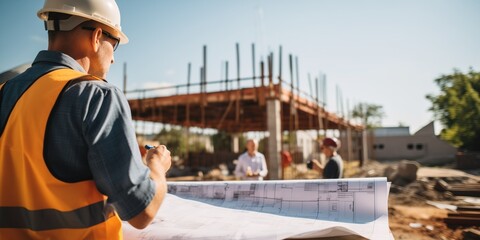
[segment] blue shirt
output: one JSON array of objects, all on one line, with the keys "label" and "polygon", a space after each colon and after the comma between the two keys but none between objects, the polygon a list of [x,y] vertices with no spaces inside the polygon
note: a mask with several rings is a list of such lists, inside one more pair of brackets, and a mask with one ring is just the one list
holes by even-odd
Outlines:
[{"label": "blue shirt", "polygon": [[[114,206],[120,217],[124,220],[128,220],[140,213],[146,208],[155,195],[155,182],[149,177],[150,171],[142,162],[132,122],[130,108],[124,95],[119,89],[105,81],[71,81],[64,89],[51,112],[47,125],[44,142],[44,157],[46,164],[53,176],[62,181],[71,183],[87,180],[93,180],[100,192],[108,197],[108,202]],[[27,88],[43,75],[53,70],[61,68],[68,68],[85,73],[84,69],[73,58],[60,52],[50,51],[40,51],[30,68],[5,84],[0,95],[0,134],[2,133],[9,115],[17,100]]]}]

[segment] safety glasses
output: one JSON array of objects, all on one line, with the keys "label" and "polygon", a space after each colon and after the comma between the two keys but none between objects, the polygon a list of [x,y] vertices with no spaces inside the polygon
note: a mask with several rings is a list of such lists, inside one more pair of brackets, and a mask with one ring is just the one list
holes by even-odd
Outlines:
[{"label": "safety glasses", "polygon": [[[113,45],[114,52],[117,49],[120,42],[120,38],[114,36],[110,33],[102,29],[102,33],[109,38],[116,41],[115,42]],[[97,29],[93,27],[84,26],[86,27],[82,27],[82,29],[93,31]]]}]

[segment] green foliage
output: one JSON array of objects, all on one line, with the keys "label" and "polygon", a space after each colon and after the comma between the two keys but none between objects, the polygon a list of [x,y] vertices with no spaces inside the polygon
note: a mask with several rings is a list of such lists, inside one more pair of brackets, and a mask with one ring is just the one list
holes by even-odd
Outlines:
[{"label": "green foliage", "polygon": [[219,131],[219,132],[211,136],[212,143],[215,151],[231,151],[232,149],[232,139],[231,135],[225,132],[221,131]]},{"label": "green foliage", "polygon": [[242,152],[246,150],[246,143],[247,139],[243,134],[239,136],[239,151]]},{"label": "green foliage", "polygon": [[430,95],[425,96],[431,101],[432,106],[429,110],[433,112],[435,116],[445,127],[441,132],[441,138],[450,142],[455,146],[463,149],[476,151],[480,150],[480,73],[471,70],[465,74],[455,69],[453,74],[442,76],[434,80],[440,89],[440,95]]},{"label": "green foliage", "polygon": [[187,142],[186,135],[182,129],[180,128],[172,128],[168,130],[166,129],[162,129],[157,135],[154,140],[158,140],[161,144],[168,146],[168,148],[171,152],[173,156],[180,156],[182,157],[186,156],[186,152],[187,150],[186,146]]},{"label": "green foliage", "polygon": [[[226,132],[220,131],[217,133],[212,135],[211,138],[215,153],[216,152],[222,151],[231,152],[232,150],[232,140],[233,138],[231,134]],[[241,152],[245,149],[246,143],[246,139],[244,135],[240,133],[239,138],[239,151]]]},{"label": "green foliage", "polygon": [[383,110],[383,107],[379,105],[368,103],[362,102],[357,104],[356,104],[353,108],[351,113],[352,117],[360,120],[363,125],[370,129],[371,128],[382,126],[381,125],[382,118],[386,115],[385,114]]},{"label": "green foliage", "polygon": [[268,137],[267,137],[260,139],[258,149],[258,151],[262,153],[267,154],[268,148]]},{"label": "green foliage", "polygon": [[191,152],[206,152],[206,147],[204,143],[205,142],[199,141],[191,141],[189,147],[190,147],[189,150]]},{"label": "green foliage", "polygon": [[[206,137],[204,135],[190,132],[188,139],[187,134],[188,136],[186,128],[177,127],[163,128],[152,140],[156,140],[161,144],[166,145],[171,152],[171,156],[178,156],[182,158],[187,157],[187,151],[192,152],[203,152],[207,151],[205,144]],[[226,143],[230,144],[230,141],[221,141],[223,145]],[[187,139],[189,144],[187,149]]]}]

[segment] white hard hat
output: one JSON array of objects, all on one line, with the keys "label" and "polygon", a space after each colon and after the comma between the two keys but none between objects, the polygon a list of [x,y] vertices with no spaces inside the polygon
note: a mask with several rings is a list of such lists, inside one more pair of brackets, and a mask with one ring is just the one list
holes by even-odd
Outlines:
[{"label": "white hard hat", "polygon": [[[120,35],[120,43],[123,44],[128,43],[128,37],[122,32],[120,22],[120,12],[115,0],[45,0],[45,3],[43,7],[37,14],[40,19],[46,21],[46,26],[47,30],[54,30],[67,31],[71,30],[79,24],[85,21],[92,20],[101,23],[118,31]],[[64,13],[63,14],[73,15],[69,19],[61,20],[57,23],[48,20],[48,12]]]}]

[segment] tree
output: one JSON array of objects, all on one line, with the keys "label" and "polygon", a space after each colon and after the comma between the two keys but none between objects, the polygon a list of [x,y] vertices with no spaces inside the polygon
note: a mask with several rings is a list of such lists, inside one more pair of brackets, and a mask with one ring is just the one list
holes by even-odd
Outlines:
[{"label": "tree", "polygon": [[451,143],[455,146],[467,150],[480,151],[480,73],[471,69],[466,74],[454,69],[454,73],[449,75],[444,75],[434,80],[440,89],[440,94],[436,95],[427,95],[426,98],[431,101],[432,105],[429,110],[433,112],[436,119],[440,121],[445,128],[441,131],[441,138]]},{"label": "tree", "polygon": [[231,142],[232,144],[232,139],[231,135],[225,132],[221,131],[219,131],[219,132],[211,136],[212,144],[213,142],[214,149],[216,152],[221,151],[231,151],[232,149]]},{"label": "tree", "polygon": [[162,144],[166,145],[171,152],[173,157],[174,156],[179,156],[183,157],[186,156],[186,146],[187,142],[186,141],[186,137],[182,129],[180,128],[171,128],[170,130],[164,129],[163,129],[159,132],[155,138],[155,140],[157,140]]},{"label": "tree", "polygon": [[382,119],[385,115],[384,111],[382,106],[374,104],[363,102],[362,104],[362,102],[355,105],[352,110],[352,117],[360,120],[362,124],[366,126],[368,128],[372,128],[376,127],[381,126],[381,123]]},{"label": "tree", "polygon": [[[228,133],[223,131],[219,131],[215,134],[211,135],[211,139],[214,149],[215,152],[225,151],[230,152],[232,151],[232,143],[233,137],[231,133]],[[238,135],[239,145],[239,151],[242,152],[246,145],[246,140],[247,140],[243,134],[239,134],[241,135]]]}]

